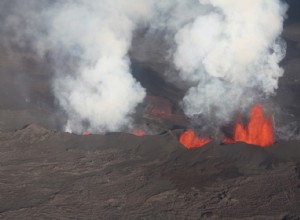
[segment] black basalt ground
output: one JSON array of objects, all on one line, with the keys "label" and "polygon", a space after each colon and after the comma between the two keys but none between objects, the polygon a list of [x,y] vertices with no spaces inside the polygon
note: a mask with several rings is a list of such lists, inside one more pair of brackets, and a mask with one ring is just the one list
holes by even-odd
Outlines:
[{"label": "black basalt ground", "polygon": [[1,152],[0,157],[0,219],[7,219],[234,219],[284,219],[290,216],[296,219],[300,217],[300,164],[300,142],[280,142],[269,148],[262,148],[241,143],[233,145],[220,145],[217,141],[200,148],[188,151],[178,143],[176,135],[171,131],[161,135],[138,137],[123,133],[112,133],[108,135],[100,135],[82,136],[50,131],[36,125],[30,125],[23,129],[13,132],[1,132],[0,137]]},{"label": "black basalt ground", "polygon": [[[175,117],[170,121],[148,117],[147,122],[153,127],[161,127],[159,134],[139,137],[126,133],[111,133],[104,135],[81,136],[62,132],[62,126],[65,122],[64,113],[59,110],[51,91],[51,81],[53,74],[50,63],[24,51],[8,55],[4,51],[0,56],[0,219],[268,219],[291,220],[300,219],[300,140],[277,140],[276,144],[267,148],[263,148],[242,143],[222,145],[218,139],[198,149],[186,150],[178,141],[178,136],[186,124],[185,120],[179,123]],[[300,34],[299,5],[297,0],[290,0],[291,10],[282,35],[287,43],[287,55],[282,64],[286,74],[280,80],[277,95],[271,99],[281,107],[280,122],[300,122],[300,80],[299,76],[300,62]],[[177,101],[181,99],[184,93],[184,87],[179,89],[167,82],[161,74],[166,68],[160,52],[153,50],[153,45],[164,44],[159,37],[144,44],[142,33],[134,38],[132,50],[130,52],[133,74],[147,90],[148,94],[169,99],[174,105],[177,114],[181,114]]]}]

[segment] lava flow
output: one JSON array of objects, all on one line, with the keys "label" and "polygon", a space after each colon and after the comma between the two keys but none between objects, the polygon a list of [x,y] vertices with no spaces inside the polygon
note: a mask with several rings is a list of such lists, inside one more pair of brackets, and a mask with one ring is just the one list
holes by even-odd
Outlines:
[{"label": "lava flow", "polygon": [[226,144],[234,143],[239,142],[244,142],[246,143],[260,146],[265,147],[272,145],[275,141],[274,140],[273,125],[271,117],[265,117],[263,113],[263,108],[261,105],[257,105],[252,108],[249,121],[247,126],[243,126],[245,125],[241,122],[237,122],[234,129],[234,133],[232,138],[226,138],[223,143]]},{"label": "lava flow", "polygon": [[201,147],[206,144],[212,141],[212,139],[208,138],[205,137],[205,138],[198,137],[194,131],[190,129],[182,133],[179,140],[181,144],[182,144],[188,149]]}]

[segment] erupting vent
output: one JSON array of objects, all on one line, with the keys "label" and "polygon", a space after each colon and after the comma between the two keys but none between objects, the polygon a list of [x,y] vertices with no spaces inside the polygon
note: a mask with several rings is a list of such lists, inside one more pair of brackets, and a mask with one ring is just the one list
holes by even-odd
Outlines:
[{"label": "erupting vent", "polygon": [[248,126],[244,126],[244,125],[241,121],[236,123],[234,130],[234,133],[232,138],[226,138],[224,141],[225,144],[240,142],[244,142],[250,144],[256,145],[264,147],[274,144],[274,140],[273,125],[271,117],[265,117],[263,113],[263,109],[261,105],[257,105],[252,108],[250,118],[248,124]]},{"label": "erupting vent", "polygon": [[196,148],[203,146],[208,143],[212,141],[212,139],[206,137],[202,138],[197,136],[195,132],[192,130],[190,129],[181,134],[180,139],[179,138],[180,143],[184,145],[187,149]]},{"label": "erupting vent", "polygon": [[[275,143],[274,138],[273,125],[271,117],[266,117],[263,112],[263,108],[262,105],[257,105],[252,108],[248,124],[246,127],[240,120],[235,125],[234,130],[233,137],[227,138],[222,142],[225,144],[230,144],[238,142],[244,142],[248,144],[257,145],[257,146],[266,147],[271,145]],[[181,134],[179,141],[188,149],[200,147],[212,141],[212,138],[202,137],[198,137],[193,130],[189,129]]]}]

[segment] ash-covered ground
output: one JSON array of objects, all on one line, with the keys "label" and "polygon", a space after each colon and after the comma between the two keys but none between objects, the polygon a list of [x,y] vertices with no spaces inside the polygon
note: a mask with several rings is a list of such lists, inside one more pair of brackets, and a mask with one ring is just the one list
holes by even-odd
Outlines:
[{"label": "ash-covered ground", "polygon": [[[0,219],[270,219],[293,220],[300,219],[300,145],[299,136],[300,104],[299,100],[300,90],[300,22],[299,15],[300,7],[298,1],[287,1],[290,5],[289,17],[285,24],[283,36],[287,44],[287,55],[281,64],[285,70],[285,74],[280,80],[277,95],[270,100],[274,109],[277,142],[272,146],[263,148],[242,143],[225,145],[220,144],[222,140],[215,140],[201,148],[187,150],[178,141],[180,133],[191,125],[190,120],[184,116],[179,104],[185,92],[184,84],[180,89],[164,78],[163,73],[169,68],[162,49],[168,46],[159,34],[145,35],[143,30],[137,31],[130,51],[131,65],[133,75],[147,91],[147,96],[143,104],[139,106],[135,119],[142,129],[147,129],[151,135],[139,137],[123,132],[119,132],[84,136],[62,132],[66,121],[65,113],[60,110],[52,92],[51,82],[53,74],[51,59],[41,59],[32,52],[16,48],[8,57],[4,50],[0,55],[0,176]],[[144,41],[146,37],[152,39]]]}]

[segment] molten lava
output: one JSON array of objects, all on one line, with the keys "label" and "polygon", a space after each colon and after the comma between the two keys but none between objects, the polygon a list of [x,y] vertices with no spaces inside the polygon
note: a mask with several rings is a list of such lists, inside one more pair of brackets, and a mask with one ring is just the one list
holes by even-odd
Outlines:
[{"label": "molten lava", "polygon": [[182,144],[188,149],[201,147],[206,144],[212,141],[212,139],[204,137],[205,138],[198,137],[194,131],[190,129],[182,133],[179,140],[181,144]]},{"label": "molten lava", "polygon": [[250,144],[266,147],[271,145],[275,142],[274,140],[273,125],[271,117],[265,117],[263,113],[263,108],[261,105],[257,105],[252,108],[249,121],[248,126],[244,126],[242,122],[237,122],[234,129],[233,139],[229,138],[225,139],[223,143],[228,144],[230,143],[243,142]]}]

